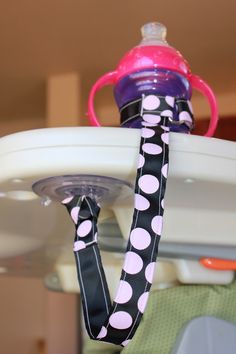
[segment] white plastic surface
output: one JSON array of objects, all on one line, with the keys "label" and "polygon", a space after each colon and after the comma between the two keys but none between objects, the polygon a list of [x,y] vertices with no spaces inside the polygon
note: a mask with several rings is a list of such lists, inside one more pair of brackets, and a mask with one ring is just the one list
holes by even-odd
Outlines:
[{"label": "white plastic surface", "polygon": [[[122,256],[101,252],[103,261],[105,265],[104,268],[111,298],[115,298],[121,274],[122,264],[123,266],[124,257]],[[171,262],[167,260],[163,261],[157,260],[157,271],[155,272],[152,290],[157,289],[161,289],[174,286],[177,282],[177,278],[175,270],[175,265]],[[65,292],[74,293],[79,293],[80,291],[77,278],[77,274],[76,267],[72,264],[62,264],[58,263],[56,267],[56,271],[62,288]]]},{"label": "white plastic surface", "polygon": [[[46,207],[42,206],[40,199],[32,192],[31,185],[39,179],[55,176],[79,174],[91,174],[118,178],[134,184],[140,137],[140,133],[137,129],[77,127],[74,128],[57,128],[43,129],[13,134],[0,139],[0,241],[1,245],[0,256],[0,266],[7,267],[10,273],[16,271],[22,274],[42,274],[56,264],[73,264],[74,260],[72,251],[73,226],[64,208],[55,202]],[[194,243],[228,245],[236,245],[236,176],[236,144],[232,142],[209,138],[171,133],[170,141],[170,164],[168,184],[166,195],[166,208],[164,220],[164,230],[161,242]],[[129,198],[121,205],[111,205],[111,210],[103,211],[104,218],[114,212],[121,227],[124,237],[128,237],[133,206],[133,198]],[[22,255],[22,269],[8,257],[14,257]],[[25,263],[36,266],[26,267]]]},{"label": "white plastic surface", "polygon": [[203,267],[198,261],[180,259],[173,261],[175,266],[177,278],[180,282],[187,284],[193,283],[193,278],[195,284],[227,284],[231,283],[234,279],[234,271],[219,271],[211,269],[207,269]]}]

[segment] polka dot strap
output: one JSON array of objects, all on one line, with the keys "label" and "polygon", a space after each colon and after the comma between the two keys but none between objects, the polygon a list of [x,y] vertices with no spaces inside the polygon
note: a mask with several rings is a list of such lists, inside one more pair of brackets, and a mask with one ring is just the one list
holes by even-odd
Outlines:
[{"label": "polka dot strap", "polygon": [[90,338],[125,346],[129,343],[139,324],[147,303],[150,289],[152,283],[159,242],[162,230],[164,207],[164,198],[168,169],[168,160],[169,128],[170,120],[173,116],[174,99],[159,97],[152,95],[142,97],[139,114],[142,119],[141,137],[136,181],[135,186],[134,211],[129,240],[127,246],[124,263],[116,296],[112,305],[97,243],[97,220],[100,208],[94,200],[86,196],[75,196],[63,201],[66,206],[75,225],[76,231],[74,249],[80,286],[85,323]]},{"label": "polka dot strap", "polygon": [[97,243],[97,219],[99,215],[100,208],[96,201],[87,196],[75,196],[66,199],[62,202],[66,207],[75,225],[76,229],[74,243],[74,251],[77,268],[78,277],[81,293],[83,310],[86,328],[89,335],[92,339],[96,339],[101,329],[102,325],[108,317],[111,306],[111,302],[108,288]]},{"label": "polka dot strap", "polygon": [[[190,101],[182,99],[169,96],[163,97],[157,97],[153,95],[149,96],[156,97],[158,100],[158,105],[154,106],[153,112],[165,114],[168,118],[170,122],[170,126],[175,127],[175,129],[170,129],[177,131],[187,132],[193,129],[194,125],[193,119],[192,106]],[[125,105],[120,109],[120,114],[121,126],[124,126],[128,123],[139,120],[142,103],[142,97]],[[177,128],[181,126],[181,130]]]}]

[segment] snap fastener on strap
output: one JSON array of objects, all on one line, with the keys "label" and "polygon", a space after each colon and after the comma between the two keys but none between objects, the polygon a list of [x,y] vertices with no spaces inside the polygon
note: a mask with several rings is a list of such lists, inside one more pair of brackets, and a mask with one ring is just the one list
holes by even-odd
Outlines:
[{"label": "snap fastener on strap", "polygon": [[142,123],[136,182],[135,183],[134,210],[130,234],[125,255],[125,258],[117,293],[113,303],[111,301],[97,242],[97,224],[100,208],[94,199],[88,196],[81,195],[68,198],[62,202],[66,207],[75,225],[76,231],[75,235],[74,250],[81,293],[85,323],[90,338],[121,345],[126,346],[133,337],[145,310],[153,278],[159,242],[162,230],[164,207],[164,198],[168,173],[169,137],[169,125],[172,118],[175,105],[175,99],[171,97],[159,97],[155,95],[147,95],[142,97],[138,114],[142,119]]}]

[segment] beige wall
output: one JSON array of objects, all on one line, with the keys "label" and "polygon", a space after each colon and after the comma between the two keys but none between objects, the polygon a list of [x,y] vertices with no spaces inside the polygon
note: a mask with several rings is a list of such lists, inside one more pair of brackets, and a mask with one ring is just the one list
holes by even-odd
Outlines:
[{"label": "beige wall", "polygon": [[31,119],[27,118],[11,119],[1,119],[1,116],[0,118],[0,136],[3,136],[17,132],[18,132],[31,129],[36,129],[45,127],[45,119],[43,118],[35,118]]},{"label": "beige wall", "polygon": [[[51,292],[47,291],[43,285],[43,279],[8,277],[4,275],[0,275],[0,354],[42,354],[37,347],[38,340],[43,340],[46,344],[46,354],[78,354],[79,323],[79,316],[77,302],[77,295]],[[37,118],[34,117],[30,118],[8,119],[0,117],[0,135],[3,136],[9,134],[26,130],[42,128],[49,126],[67,125],[68,123],[72,125],[77,125],[78,111],[76,96],[78,83],[77,75],[68,75],[54,78],[50,81],[47,104],[51,107],[47,117]],[[64,104],[60,96],[62,90],[64,93],[65,107],[63,113],[58,109]],[[73,91],[74,99],[71,98],[71,90]],[[61,115],[58,122],[58,111]],[[64,82],[68,83],[65,88]],[[67,106],[71,108],[66,111]]]},{"label": "beige wall", "polygon": [[77,301],[79,301],[78,296],[73,294],[67,294],[59,293],[47,292],[46,319],[47,319],[46,328],[47,354],[79,354],[79,347],[78,343],[80,336],[80,328],[79,324],[80,314],[78,310],[78,306]]},{"label": "beige wall", "polygon": [[0,278],[0,354],[38,354],[37,347],[37,340],[46,338],[46,313],[47,293],[39,279],[15,278],[8,278],[4,276]]},{"label": "beige wall", "polygon": [[78,354],[78,345],[77,341],[78,335],[78,326],[79,314],[77,308],[77,296],[72,294],[68,294],[49,292],[43,285],[42,279],[33,278],[9,277],[3,276],[0,279],[0,354],[40,354],[37,344],[39,340],[43,340],[46,344],[47,354]]}]

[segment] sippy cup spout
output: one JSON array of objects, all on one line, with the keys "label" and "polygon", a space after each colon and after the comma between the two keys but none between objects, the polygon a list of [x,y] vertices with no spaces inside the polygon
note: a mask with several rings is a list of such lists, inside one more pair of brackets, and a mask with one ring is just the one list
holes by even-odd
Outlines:
[{"label": "sippy cup spout", "polygon": [[153,22],[145,24],[141,27],[142,41],[140,42],[140,46],[151,45],[163,45],[168,46],[168,44],[166,40],[167,31],[166,27],[162,24],[158,22]]}]

